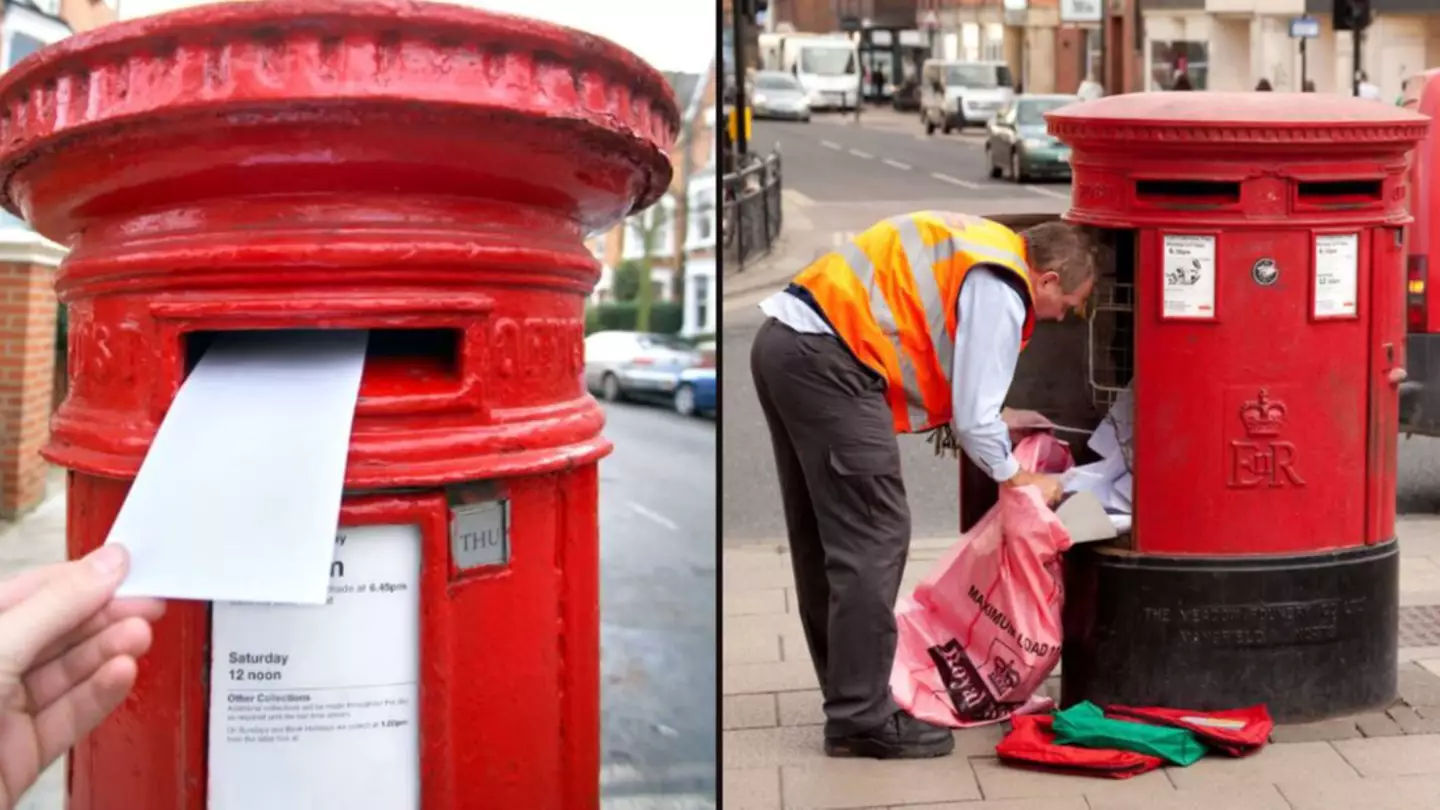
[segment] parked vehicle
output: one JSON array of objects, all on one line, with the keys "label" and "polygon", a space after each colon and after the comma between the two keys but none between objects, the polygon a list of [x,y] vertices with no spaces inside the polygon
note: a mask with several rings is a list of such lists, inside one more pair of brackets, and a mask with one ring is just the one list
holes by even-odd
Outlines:
[{"label": "parked vehicle", "polygon": [[905,78],[895,91],[892,98],[892,106],[894,110],[901,112],[915,112],[920,110],[921,106],[920,100],[921,96],[919,76],[917,75]]},{"label": "parked vehicle", "polygon": [[615,402],[627,398],[672,397],[678,384],[680,372],[697,364],[700,358],[697,351],[679,338],[671,335],[625,331],[600,331],[585,338],[585,356],[584,377],[587,390],[599,393],[606,401]]},{"label": "parked vehicle", "polygon": [[825,35],[809,33],[763,34],[759,36],[759,47],[763,63],[767,69],[791,73],[804,88],[811,110],[837,109],[844,111],[853,110],[859,103],[860,81],[859,51],[857,43],[843,35]]},{"label": "parked vehicle", "polygon": [[998,178],[1006,174],[1015,182],[1022,183],[1032,178],[1067,179],[1071,176],[1070,148],[1048,134],[1044,114],[1077,101],[1074,95],[1041,95],[1023,94],[999,112],[987,126],[987,137],[985,146],[986,160],[991,178]]},{"label": "parked vehicle", "polygon": [[933,134],[938,127],[947,135],[954,129],[987,124],[996,113],[1014,100],[1013,79],[1008,66],[1002,62],[964,62],[930,59],[923,64],[920,81],[921,105],[921,120],[927,134]]},{"label": "parked vehicle", "polygon": [[[1406,368],[1408,379],[1400,385],[1400,406],[1399,423],[1401,433],[1440,437],[1440,285],[1432,284],[1428,277],[1431,257],[1440,259],[1440,185],[1434,182],[1434,162],[1440,155],[1440,137],[1433,126],[1410,156],[1408,185],[1410,196],[1409,207],[1415,221],[1405,231],[1407,265],[1406,288]],[[1440,116],[1440,69],[1431,69],[1411,77],[1405,82],[1401,106],[1433,118]]]},{"label": "parked vehicle", "polygon": [[754,118],[793,120],[808,122],[811,118],[809,101],[804,89],[793,75],[777,71],[761,71],[754,78],[754,90],[751,96]]},{"label": "parked vehicle", "polygon": [[694,367],[681,372],[678,379],[673,401],[675,411],[682,416],[711,415],[715,414],[717,407],[717,399],[716,372],[714,366],[708,367]]},{"label": "parked vehicle", "polygon": [[675,411],[683,416],[712,415],[716,413],[716,349],[714,341],[706,341],[696,347],[698,359],[695,366],[680,372],[672,402]]}]

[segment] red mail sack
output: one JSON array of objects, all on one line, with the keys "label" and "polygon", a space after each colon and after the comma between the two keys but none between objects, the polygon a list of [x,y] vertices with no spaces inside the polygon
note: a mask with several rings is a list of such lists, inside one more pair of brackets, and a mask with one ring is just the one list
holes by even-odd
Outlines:
[{"label": "red mail sack", "polygon": [[1012,731],[996,745],[996,752],[1000,759],[1009,763],[1040,766],[1061,772],[1125,779],[1159,768],[1164,762],[1158,757],[1129,751],[1056,745],[1051,715],[1014,716]]},{"label": "red mail sack", "polygon": [[1105,713],[1114,717],[1182,728],[1189,730],[1211,747],[1233,757],[1242,757],[1257,751],[1266,744],[1275,725],[1264,704],[1240,709],[1204,712],[1182,709],[1147,707],[1105,706]]},{"label": "red mail sack", "polygon": [[[1059,555],[1071,546],[1069,535],[1035,487],[1001,488],[998,504],[953,546],[916,589],[911,599],[901,600],[897,608],[898,643],[890,684],[897,703],[911,714],[929,722],[955,727],[993,723],[1012,715],[1044,710],[1054,704],[1034,695],[1060,658],[1063,589]],[[1027,436],[1013,451],[1023,469],[1053,474],[1062,472],[1074,463],[1067,445],[1049,433]]]}]

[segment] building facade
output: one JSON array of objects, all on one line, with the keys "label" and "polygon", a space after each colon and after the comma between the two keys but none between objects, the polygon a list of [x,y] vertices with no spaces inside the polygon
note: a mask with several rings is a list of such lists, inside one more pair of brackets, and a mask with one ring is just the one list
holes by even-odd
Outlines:
[{"label": "building facade", "polygon": [[613,268],[650,256],[653,301],[681,301],[684,307],[683,335],[707,334],[715,332],[716,277],[715,245],[718,217],[715,195],[717,157],[714,113],[719,81],[714,64],[705,74],[667,74],[682,110],[682,135],[670,155],[674,174],[669,192],[651,208],[590,239],[589,246],[602,264],[602,274],[590,299],[595,303],[612,300]]},{"label": "building facade", "polygon": [[[1316,92],[1350,94],[1354,44],[1349,32],[1333,30],[1330,0],[918,0],[917,20],[934,20],[933,48],[936,58],[1007,61],[1017,82],[1028,92],[1073,93],[1089,73],[1099,79],[1108,93],[1169,89],[1182,72],[1196,90],[1250,91],[1264,78],[1278,91],[1301,91],[1305,78],[1313,82]],[[1375,21],[1362,38],[1360,67],[1388,100],[1398,98],[1405,78],[1440,63],[1440,3],[1435,0],[1372,0]],[[1320,36],[1307,42],[1303,59],[1299,41],[1290,37],[1290,22],[1307,14],[1319,22]],[[1068,18],[1086,5],[1104,18],[1104,24]]]},{"label": "building facade", "polygon": [[[63,247],[41,236],[19,218],[0,211],[0,297],[9,302],[8,316],[0,322],[0,517],[11,518],[30,510],[44,499],[48,466],[39,454],[49,435],[49,418],[56,403],[56,390],[63,390],[64,368],[57,358],[59,308],[53,289],[55,271],[66,252]],[[114,0],[7,0],[0,5],[0,63],[7,70],[26,57],[74,33],[101,26],[117,18]]]},{"label": "building facade", "polygon": [[[1164,89],[1180,65],[1185,65],[1196,89],[1237,91],[1253,89],[1261,79],[1269,80],[1277,91],[1299,91],[1307,77],[1319,93],[1351,94],[1354,42],[1350,32],[1333,30],[1330,0],[1143,0],[1145,71],[1135,89]],[[1384,100],[1398,99],[1405,79],[1431,66],[1440,65],[1440,4],[1430,0],[1371,0],[1375,20],[1362,37],[1360,67],[1380,89]],[[1319,22],[1319,37],[1308,41],[1303,61],[1298,41],[1290,37],[1290,21],[1307,14]]]}]

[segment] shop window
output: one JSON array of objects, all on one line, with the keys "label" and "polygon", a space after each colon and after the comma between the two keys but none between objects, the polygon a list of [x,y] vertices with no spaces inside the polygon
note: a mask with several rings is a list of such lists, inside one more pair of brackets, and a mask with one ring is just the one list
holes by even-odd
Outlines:
[{"label": "shop window", "polygon": [[961,60],[966,61],[978,61],[980,57],[980,28],[977,24],[967,23],[962,26],[962,53]]},{"label": "shop window", "polygon": [[697,274],[691,278],[691,289],[695,314],[695,322],[701,331],[712,331],[709,310],[709,287],[710,281],[709,277]]},{"label": "shop window", "polygon": [[1182,73],[1188,78],[1191,89],[1198,91],[1208,89],[1208,48],[1206,42],[1194,41],[1153,41],[1151,45],[1150,76],[1150,90],[1172,90]]},{"label": "shop window", "polygon": [[982,61],[1004,61],[1005,57],[1004,50],[1004,26],[997,24],[986,25],[982,57]]},{"label": "shop window", "polygon": [[1082,81],[1088,78],[1092,78],[1097,81],[1101,81],[1103,74],[1103,67],[1102,62],[1104,57],[1102,33],[1098,27],[1084,30],[1084,48],[1081,55],[1080,76]]}]

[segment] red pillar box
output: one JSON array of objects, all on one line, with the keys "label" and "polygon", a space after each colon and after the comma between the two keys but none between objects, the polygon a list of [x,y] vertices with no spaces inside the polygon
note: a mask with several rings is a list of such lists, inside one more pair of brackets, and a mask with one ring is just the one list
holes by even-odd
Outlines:
[{"label": "red pillar box", "polygon": [[[234,330],[370,329],[370,345],[354,423],[338,539],[340,564],[384,566],[397,592],[392,616],[358,632],[387,671],[411,670],[413,705],[384,712],[379,734],[399,734],[410,754],[385,761],[325,759],[320,749],[352,750],[324,698],[314,691],[309,714],[281,697],[250,719],[212,715],[212,691],[226,689],[225,706],[250,700],[235,684],[263,689],[277,667],[264,657],[219,660],[223,623],[277,621],[202,603],[176,603],[160,624],[133,697],[75,750],[70,763],[71,810],[189,810],[242,806],[289,750],[314,766],[308,795],[288,794],[286,806],[333,807],[335,795],[365,795],[350,808],[594,808],[598,802],[599,728],[597,462],[607,451],[602,412],[581,386],[584,301],[599,272],[582,239],[653,203],[668,185],[678,111],[662,75],[612,43],[552,25],[441,4],[311,0],[206,7],[104,28],[49,48],[0,78],[0,160],[5,206],[28,217],[40,232],[73,248],[56,281],[70,312],[70,393],[55,419],[48,458],[69,468],[68,552],[78,558],[103,542],[172,397],[210,334]],[[392,625],[407,623],[419,646],[386,651]],[[256,753],[265,735],[281,754]]]},{"label": "red pillar box", "polygon": [[1406,154],[1426,131],[1427,119],[1396,107],[1313,94],[1152,93],[1111,97],[1049,113],[1050,132],[1073,148],[1074,192],[1066,220],[1098,227],[1117,250],[1117,270],[1097,287],[1089,349],[1091,386],[1106,406],[1133,378],[1133,530],[1116,544],[1079,547],[1068,560],[1062,700],[1207,709],[1266,702],[1280,720],[1308,719],[1384,705],[1395,697],[1398,587],[1395,499],[1398,370],[1404,368],[1402,229],[1411,219],[1406,207]]}]

